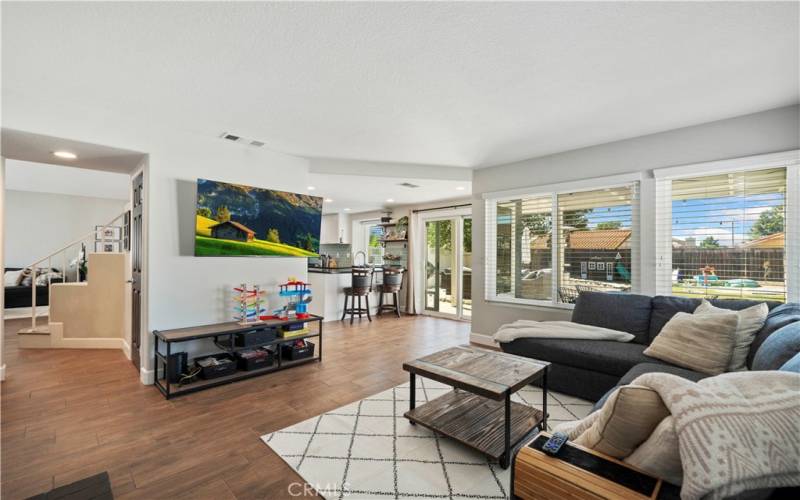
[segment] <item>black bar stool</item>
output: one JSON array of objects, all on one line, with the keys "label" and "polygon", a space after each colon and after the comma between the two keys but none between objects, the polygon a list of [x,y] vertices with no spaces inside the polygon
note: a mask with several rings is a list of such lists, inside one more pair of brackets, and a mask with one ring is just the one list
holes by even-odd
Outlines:
[{"label": "black bar stool", "polygon": [[[373,270],[368,267],[353,267],[351,273],[351,287],[344,288],[345,297],[343,314],[341,320],[343,321],[348,314],[350,314],[350,324],[352,324],[356,313],[361,320],[363,313],[366,313],[368,319],[371,323],[371,318],[369,308],[369,294],[372,290]],[[362,307],[362,297],[364,298],[366,307]],[[348,301],[348,297],[350,297],[350,308],[347,307]],[[356,307],[356,297],[359,301]]]},{"label": "black bar stool", "polygon": [[[380,315],[384,311],[394,312],[397,317],[400,317],[399,293],[402,287],[405,269],[388,267],[383,269],[383,281],[381,285],[378,285],[379,303],[376,315]],[[393,298],[393,303],[388,303],[384,304],[384,294],[390,294]]]}]

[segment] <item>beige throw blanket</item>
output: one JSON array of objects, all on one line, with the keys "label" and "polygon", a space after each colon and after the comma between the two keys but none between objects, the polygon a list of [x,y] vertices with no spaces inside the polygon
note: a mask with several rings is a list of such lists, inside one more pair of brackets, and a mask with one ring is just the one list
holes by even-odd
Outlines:
[{"label": "beige throw blanket", "polygon": [[520,320],[501,326],[493,338],[496,342],[505,343],[520,338],[554,338],[575,339],[608,340],[623,342],[628,342],[635,337],[629,333],[566,321],[543,321]]},{"label": "beige throw blanket", "polygon": [[[800,374],[775,371],[758,372],[732,372],[704,379],[697,383],[666,373],[649,373],[636,378],[630,385],[647,387],[657,392],[671,414],[658,426],[672,425],[674,432],[660,433],[658,429],[652,434],[657,446],[644,442],[629,458],[633,458],[649,446],[650,463],[658,466],[643,468],[663,477],[671,478],[668,464],[677,462],[678,458],[671,455],[677,447],[682,471],[681,498],[685,500],[725,498],[744,491],[800,485]],[[584,433],[601,412],[595,412],[581,421],[568,425],[571,438]],[[677,445],[664,439],[665,435],[677,436]],[[629,460],[632,464],[642,466],[635,460]]]}]

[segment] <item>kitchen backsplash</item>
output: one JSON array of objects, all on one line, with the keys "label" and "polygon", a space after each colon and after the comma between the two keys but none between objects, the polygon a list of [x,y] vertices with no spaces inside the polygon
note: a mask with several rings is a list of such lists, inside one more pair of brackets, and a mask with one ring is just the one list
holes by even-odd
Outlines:
[{"label": "kitchen backsplash", "polygon": [[352,249],[350,244],[320,244],[320,248],[319,253],[328,255],[336,260],[337,267],[352,267]]}]

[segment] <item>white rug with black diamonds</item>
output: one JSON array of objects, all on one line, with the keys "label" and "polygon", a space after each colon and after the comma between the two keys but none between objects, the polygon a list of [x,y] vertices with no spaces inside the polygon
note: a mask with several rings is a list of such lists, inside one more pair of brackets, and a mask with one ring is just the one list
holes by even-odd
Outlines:
[{"label": "white rug with black diamonds", "polygon": [[[503,470],[497,463],[451,439],[436,434],[419,425],[411,425],[403,416],[409,405],[409,384],[406,383],[362,400],[312,418],[274,433],[263,435],[262,439],[326,499],[436,499],[506,499],[509,491],[510,470]],[[591,410],[591,402],[548,391],[549,427],[586,416]],[[431,380],[417,377],[416,402],[422,404],[446,393],[453,388]],[[529,386],[512,396],[513,401],[541,408],[542,392],[540,388]]]}]

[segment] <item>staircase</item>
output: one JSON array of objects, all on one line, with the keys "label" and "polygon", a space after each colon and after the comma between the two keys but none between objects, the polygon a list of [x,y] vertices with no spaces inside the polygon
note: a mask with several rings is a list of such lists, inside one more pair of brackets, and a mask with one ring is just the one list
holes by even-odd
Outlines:
[{"label": "staircase", "polygon": [[[97,231],[93,231],[31,264],[32,284],[31,326],[18,332],[20,348],[124,348],[126,309],[126,276],[128,272],[127,257],[123,249],[113,252],[89,253],[86,248],[94,249]],[[44,267],[48,271],[60,262],[62,279],[53,281],[51,273],[47,275],[49,294],[49,314],[45,325],[36,314],[36,282]],[[103,226],[102,235],[106,236],[106,229],[121,221],[126,214],[122,213]],[[102,249],[106,246],[107,241],[105,237],[99,239]],[[88,259],[83,258],[88,253]]]}]

